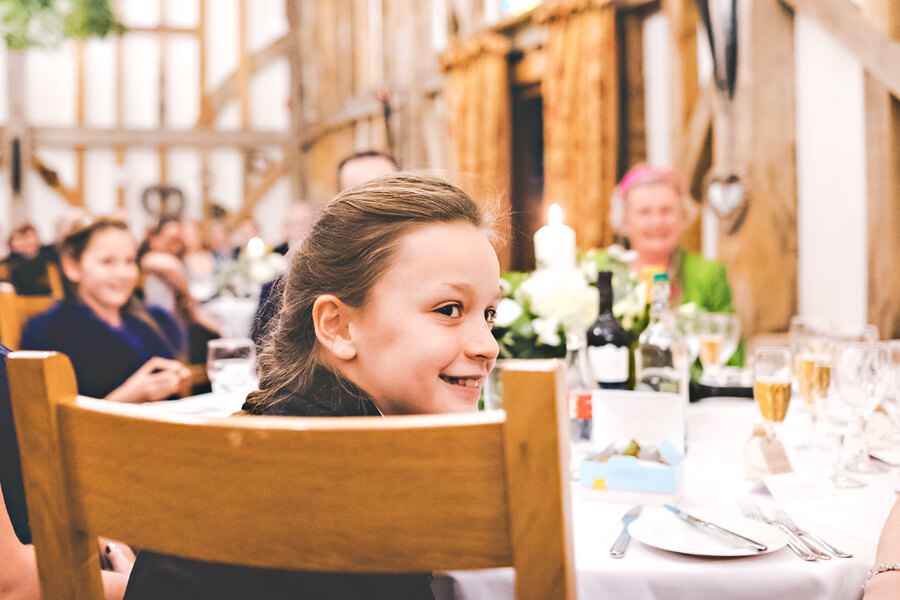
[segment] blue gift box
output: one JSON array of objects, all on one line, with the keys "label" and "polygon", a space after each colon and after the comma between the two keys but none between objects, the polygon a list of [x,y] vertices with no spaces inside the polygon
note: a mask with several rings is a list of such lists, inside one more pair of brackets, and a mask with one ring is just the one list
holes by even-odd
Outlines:
[{"label": "blue gift box", "polygon": [[654,461],[641,460],[633,456],[614,455],[602,460],[589,458],[582,461],[580,468],[580,482],[582,487],[598,490],[621,490],[670,494],[676,494],[681,490],[683,475],[683,455],[670,441],[666,440],[655,447],[666,464]]}]

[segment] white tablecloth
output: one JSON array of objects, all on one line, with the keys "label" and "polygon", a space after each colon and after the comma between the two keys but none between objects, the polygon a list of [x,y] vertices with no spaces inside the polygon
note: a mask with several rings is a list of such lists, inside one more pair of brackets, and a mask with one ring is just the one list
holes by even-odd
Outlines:
[{"label": "white tablecloth", "polygon": [[245,338],[250,336],[258,301],[255,297],[249,298],[240,298],[229,296],[224,296],[215,298],[204,304],[204,309],[217,320],[221,323],[226,337],[234,337]]},{"label": "white tablecloth", "polygon": [[[597,501],[598,492],[573,487],[574,544],[579,599],[675,600],[721,599],[776,600],[858,599],[867,569],[873,565],[878,533],[897,496],[894,490],[900,479],[896,473],[860,477],[870,484],[865,488],[839,491],[832,497],[780,504],[795,520],[844,550],[854,554],[854,558],[805,563],[787,548],[765,555],[734,559],[704,559],[660,551],[632,539],[624,559],[611,559],[607,552],[621,529],[620,518],[630,506]],[[750,493],[754,486],[743,479],[743,447],[759,414],[755,404],[747,399],[713,398],[688,407],[688,448],[685,461],[684,497],[678,506],[703,516],[740,517],[736,497]],[[513,572],[511,568],[469,572],[454,572],[436,578],[434,586],[438,599],[494,600],[513,599]],[[830,473],[832,454],[799,450],[793,442],[804,439],[807,421],[799,402],[794,404],[779,436],[783,440],[795,471],[813,473],[825,479]]]}]

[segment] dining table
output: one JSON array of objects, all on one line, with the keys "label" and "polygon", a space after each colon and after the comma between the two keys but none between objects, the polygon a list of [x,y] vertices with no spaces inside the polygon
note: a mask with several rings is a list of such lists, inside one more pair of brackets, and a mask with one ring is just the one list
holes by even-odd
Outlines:
[{"label": "dining table", "polygon": [[[855,476],[867,485],[853,489],[837,489],[828,480],[834,466],[834,453],[823,449],[809,450],[802,447],[808,436],[809,416],[803,403],[793,403],[779,432],[795,475],[792,489],[780,489],[777,502],[765,484],[744,479],[744,446],[761,417],[756,404],[747,398],[712,397],[686,407],[686,450],[683,463],[683,491],[674,501],[681,509],[713,521],[729,523],[742,518],[737,499],[749,497],[770,510],[775,504],[789,514],[797,524],[853,556],[806,563],[785,547],[769,553],[743,557],[713,558],[661,550],[632,538],[623,558],[611,558],[609,550],[621,531],[621,519],[633,504],[572,482],[571,493],[577,594],[580,599],[679,600],[729,599],[734,600],[846,600],[860,598],[867,571],[874,563],[876,546],[884,521],[897,498],[900,472],[887,464],[881,473]],[[514,570],[510,568],[450,572],[436,573],[432,585],[436,600],[501,600],[514,598]],[[242,398],[223,398],[208,394],[172,401],[143,405],[149,410],[224,417],[240,409]],[[647,506],[645,514],[662,509]]]}]

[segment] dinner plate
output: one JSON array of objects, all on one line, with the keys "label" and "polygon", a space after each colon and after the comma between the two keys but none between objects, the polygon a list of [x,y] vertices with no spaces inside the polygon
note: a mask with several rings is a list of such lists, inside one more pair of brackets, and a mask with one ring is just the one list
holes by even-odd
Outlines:
[{"label": "dinner plate", "polygon": [[761,552],[731,542],[724,538],[689,524],[667,511],[648,510],[629,526],[629,531],[632,537],[645,544],[660,549],[682,554],[709,557],[741,557],[767,553],[779,550],[787,544],[787,536],[777,528],[761,522],[738,517],[709,519],[714,523],[766,545],[768,550]]}]

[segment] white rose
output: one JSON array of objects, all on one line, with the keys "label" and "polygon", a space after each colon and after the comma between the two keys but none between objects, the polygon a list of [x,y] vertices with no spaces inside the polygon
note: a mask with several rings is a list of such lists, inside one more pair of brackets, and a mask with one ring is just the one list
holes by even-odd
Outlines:
[{"label": "white rose", "polygon": [[561,339],[558,333],[559,323],[556,319],[552,318],[545,319],[543,318],[537,318],[531,323],[538,336],[539,341],[544,344],[551,346],[557,346],[561,343]]},{"label": "white rose", "polygon": [[516,302],[508,298],[502,298],[496,309],[494,324],[499,327],[508,327],[523,314],[523,308]]},{"label": "white rose", "polygon": [[595,287],[589,285],[583,273],[577,269],[554,269],[552,270],[539,270],[521,284],[518,290],[523,298],[528,301],[531,311],[539,317],[545,319],[553,319],[567,330],[585,329],[596,319],[598,306],[598,292]]}]

